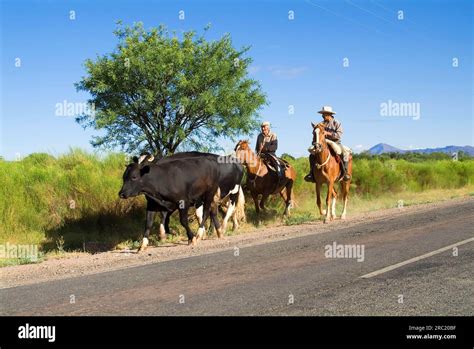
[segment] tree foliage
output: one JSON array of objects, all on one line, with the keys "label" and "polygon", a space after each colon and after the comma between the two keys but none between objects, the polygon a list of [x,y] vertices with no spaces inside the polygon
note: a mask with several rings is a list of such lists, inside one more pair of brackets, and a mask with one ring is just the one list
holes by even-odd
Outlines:
[{"label": "tree foliage", "polygon": [[235,139],[239,136],[250,133],[258,126],[258,111],[267,101],[258,82],[248,77],[248,68],[252,59],[246,56],[248,46],[238,50],[233,47],[230,35],[225,35],[219,40],[209,41],[204,38],[209,28],[205,28],[203,35],[197,36],[194,31],[184,32],[180,38],[175,33],[171,33],[163,26],[146,30],[141,23],[124,27],[120,22],[115,32],[119,44],[112,53],[99,56],[94,60],[90,59],[85,61],[86,75],[76,85],[77,91],[88,91],[92,97],[89,101],[94,107],[95,114],[83,114],[75,120],[84,126],[102,130],[102,135],[94,137],[91,143],[94,147],[119,148],[127,152],[150,151],[161,157],[181,149],[215,150],[219,148],[216,141],[218,137]]}]

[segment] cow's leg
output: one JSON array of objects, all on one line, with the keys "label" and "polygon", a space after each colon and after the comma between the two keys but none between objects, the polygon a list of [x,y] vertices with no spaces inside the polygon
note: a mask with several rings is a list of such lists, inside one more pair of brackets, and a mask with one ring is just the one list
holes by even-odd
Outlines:
[{"label": "cow's leg", "polygon": [[195,245],[196,241],[196,238],[191,230],[189,226],[188,219],[188,206],[184,207],[186,208],[180,208],[179,211],[180,222],[183,227],[185,228],[188,239],[188,244],[190,244]]},{"label": "cow's leg", "polygon": [[[222,229],[224,235],[226,231],[229,218],[235,216],[235,210],[239,194],[237,191],[237,193],[229,195],[229,203],[225,216],[223,220]],[[234,218],[233,225],[234,223],[233,229],[235,230],[236,221]]]},{"label": "cow's leg", "polygon": [[316,182],[316,197],[317,205],[319,209],[320,215],[323,216],[326,214],[326,210],[324,210],[322,209],[321,200],[321,183],[317,181]]},{"label": "cow's leg", "polygon": [[218,238],[221,238],[223,235],[223,231],[224,231],[221,226],[218,219],[218,205],[215,203],[211,205],[210,212],[210,216],[215,229],[217,234]]},{"label": "cow's leg", "polygon": [[195,214],[198,220],[198,221],[199,226],[202,222],[203,218],[203,205],[200,205],[200,206],[196,208]]},{"label": "cow's leg", "polygon": [[166,240],[166,234],[169,233],[169,217],[171,214],[170,212],[162,211],[160,211],[160,217],[161,217],[159,229],[159,239],[162,241]]},{"label": "cow's leg", "polygon": [[147,211],[146,218],[146,223],[144,235],[142,242],[138,250],[138,252],[145,250],[148,245],[149,241],[148,239],[149,237],[150,232],[153,226],[154,219],[156,212],[154,211]]},{"label": "cow's leg", "polygon": [[233,230],[236,230],[239,226],[239,221],[244,222],[246,222],[245,205],[245,197],[241,186],[240,186],[237,200],[236,205],[233,216],[233,224],[234,222]]},{"label": "cow's leg", "polygon": [[[201,224],[203,220],[203,211],[204,207],[202,203],[200,203],[199,206],[196,207],[195,215],[197,219],[198,223],[198,225],[202,225]],[[202,239],[203,237],[203,240],[206,236],[206,231],[204,231]]]},{"label": "cow's leg", "polygon": [[210,214],[211,205],[213,201],[214,197],[214,193],[210,194],[206,194],[203,205],[203,216],[202,221],[199,225],[199,227],[197,233],[197,241],[199,241],[202,237],[204,233],[205,229],[205,225],[208,218]]},{"label": "cow's leg", "polygon": [[235,209],[234,212],[232,216],[233,227],[232,228],[233,231],[237,230],[239,227],[239,225],[237,215]]},{"label": "cow's leg", "polygon": [[[172,234],[169,225],[170,219],[174,211],[170,211],[172,212],[167,212],[164,223],[165,233],[169,235],[170,234]],[[174,236],[174,233],[173,234]]]}]

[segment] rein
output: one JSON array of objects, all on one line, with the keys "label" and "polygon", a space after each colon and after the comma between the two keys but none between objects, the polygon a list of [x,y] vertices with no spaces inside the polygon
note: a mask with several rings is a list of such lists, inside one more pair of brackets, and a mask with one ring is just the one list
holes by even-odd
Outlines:
[{"label": "rein", "polygon": [[329,154],[327,158],[322,164],[316,163],[316,167],[319,169],[320,169],[327,164],[331,157],[331,153],[329,151]]},{"label": "rein", "polygon": [[253,184],[254,188],[256,185],[256,180],[260,171],[261,167],[263,161],[260,159],[258,159],[258,154],[257,157],[259,164],[257,171],[254,176],[254,178],[249,181]]},{"label": "rein", "polygon": [[325,166],[329,161],[331,157],[331,152],[328,147],[327,143],[325,141],[325,147],[323,148],[322,149],[320,153],[322,154],[322,153],[326,148],[328,151],[328,156],[326,160],[321,164],[317,163],[315,165],[318,170]]}]

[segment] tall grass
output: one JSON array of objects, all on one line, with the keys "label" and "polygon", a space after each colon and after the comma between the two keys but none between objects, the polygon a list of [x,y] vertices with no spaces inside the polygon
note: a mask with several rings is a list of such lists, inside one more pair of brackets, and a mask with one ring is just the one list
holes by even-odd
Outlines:
[{"label": "tall grass", "polygon": [[[20,161],[10,162],[0,160],[0,243],[39,244],[43,251],[56,250],[59,242],[65,250],[82,249],[87,242],[96,241],[103,242],[112,247],[124,241],[132,241],[139,238],[142,232],[145,217],[143,197],[126,200],[118,199],[118,192],[122,183],[121,177],[126,163],[125,154],[113,153],[103,156],[88,153],[79,149],[71,149],[69,153],[56,157],[41,153],[32,154]],[[432,189],[450,189],[461,188],[473,185],[474,171],[474,161],[429,160],[415,163],[400,159],[359,158],[354,160],[354,176],[351,191],[354,201],[372,199],[392,193],[419,193]],[[293,224],[317,218],[314,208],[314,185],[303,181],[303,177],[309,170],[307,158],[289,159],[299,175],[294,186],[297,207],[295,211],[300,211],[300,215],[287,223]],[[270,202],[270,206],[277,212],[282,212],[281,200],[276,196]],[[253,203],[248,202],[247,209],[249,216],[253,216]],[[179,223],[173,222],[174,227],[178,227]]]},{"label": "tall grass", "polygon": [[121,185],[121,177],[125,163],[125,156],[121,154],[110,154],[105,157],[87,153],[79,149],[72,149],[68,154],[55,158],[47,154],[33,154],[17,162],[0,161],[0,243],[8,242],[17,244],[30,243],[40,244],[47,249],[56,245],[56,239],[63,237],[66,242],[65,248],[79,247],[89,240],[88,235],[103,234],[101,240],[112,240],[135,224],[134,216],[139,215],[144,201],[140,198],[129,200],[120,200],[117,194]]}]

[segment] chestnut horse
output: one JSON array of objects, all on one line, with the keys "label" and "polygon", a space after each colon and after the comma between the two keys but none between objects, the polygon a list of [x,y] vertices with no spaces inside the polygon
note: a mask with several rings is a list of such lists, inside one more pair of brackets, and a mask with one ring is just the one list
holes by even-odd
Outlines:
[{"label": "chestnut horse", "polygon": [[[346,181],[342,181],[340,177],[341,170],[339,161],[343,159],[337,159],[335,152],[331,149],[326,141],[324,133],[325,128],[323,123],[317,124],[312,123],[313,129],[313,147],[309,149],[311,153],[315,155],[315,166],[311,169],[316,183],[316,193],[317,203],[321,216],[324,216],[324,222],[331,221],[336,217],[336,203],[337,193],[335,189],[335,182],[340,181],[342,196],[344,204],[341,219],[345,219],[348,199],[348,195],[350,187],[350,180]],[[328,183],[328,190],[326,200],[326,210],[322,210],[320,194],[322,183]],[[352,156],[351,154],[348,163],[348,173],[352,175]]]},{"label": "chestnut horse", "polygon": [[[260,213],[260,209],[265,210],[265,202],[270,195],[279,193],[285,202],[285,207],[284,216],[289,215],[292,202],[292,188],[296,175],[295,169],[289,164],[285,171],[285,177],[280,181],[275,173],[269,171],[269,170],[261,158],[250,149],[248,140],[240,140],[235,148],[236,156],[242,164],[246,165],[247,171],[247,186],[253,198],[257,215]],[[260,202],[258,201],[260,193],[262,196]]]}]

